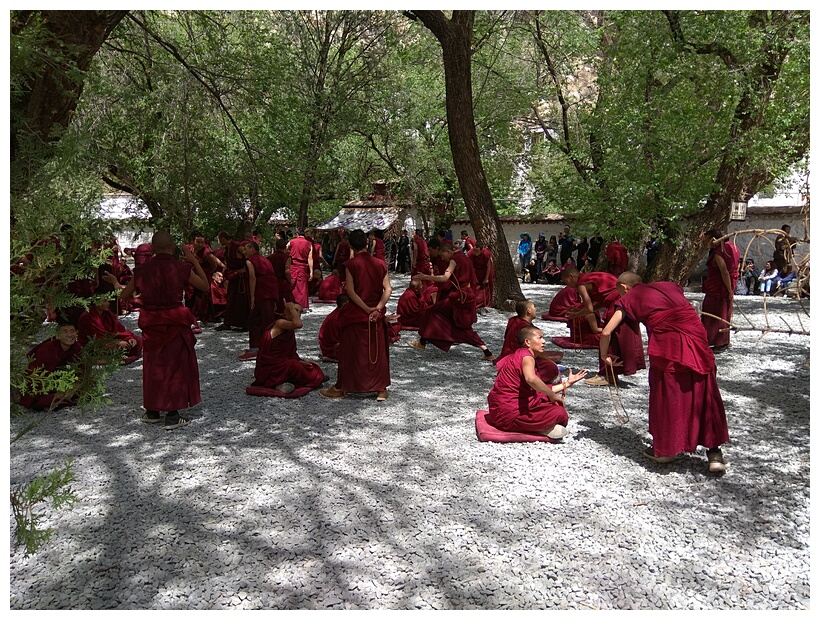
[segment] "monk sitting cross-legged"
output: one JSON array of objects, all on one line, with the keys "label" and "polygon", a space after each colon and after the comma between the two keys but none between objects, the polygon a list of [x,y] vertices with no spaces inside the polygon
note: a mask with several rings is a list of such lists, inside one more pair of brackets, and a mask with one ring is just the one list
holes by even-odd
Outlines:
[{"label": "monk sitting cross-legged", "polygon": [[110,303],[107,299],[90,306],[78,319],[79,345],[84,346],[92,339],[102,338],[106,336],[113,336],[116,341],[116,346],[124,350],[125,356],[122,363],[128,364],[138,360],[141,355],[143,346],[142,339],[124,327],[110,308]]},{"label": "monk sitting cross-legged", "polygon": [[[30,362],[26,374],[45,376],[59,369],[64,369],[69,365],[79,360],[82,350],[81,346],[77,340],[78,336],[76,328],[67,318],[58,315],[58,327],[55,337],[39,344],[29,352]],[[53,408],[59,408],[76,404],[77,395],[70,396],[64,392],[51,392],[43,394],[28,393],[20,397],[19,405],[34,410],[43,410]]]},{"label": "monk sitting cross-legged", "polygon": [[507,356],[498,363],[498,373],[488,397],[489,413],[486,420],[498,429],[506,431],[543,434],[556,441],[565,437],[568,418],[563,399],[557,392],[563,392],[586,375],[586,369],[574,374],[571,370],[568,379],[559,384],[549,386],[536,373],[536,356],[543,353],[544,341],[541,330],[534,326],[530,325],[520,329],[517,336],[521,347],[512,354]]},{"label": "monk sitting cross-legged", "polygon": [[[273,324],[262,336],[256,360],[253,386],[270,388],[282,394],[270,394],[274,396],[300,397],[321,386],[327,377],[316,363],[302,360],[297,353],[295,331],[302,328],[301,307],[295,303],[287,303],[284,317],[277,319]],[[249,387],[248,394],[253,393]]]},{"label": "monk sitting cross-legged", "polygon": [[[504,358],[518,350],[521,346],[518,340],[518,332],[525,327],[532,326],[532,322],[536,315],[537,310],[533,302],[529,300],[521,300],[516,303],[516,314],[509,319],[505,332],[504,341],[501,352],[498,357],[493,363],[497,366]],[[537,375],[545,382],[553,381],[560,372],[556,364],[563,358],[563,353],[558,351],[543,351],[535,355]]]}]

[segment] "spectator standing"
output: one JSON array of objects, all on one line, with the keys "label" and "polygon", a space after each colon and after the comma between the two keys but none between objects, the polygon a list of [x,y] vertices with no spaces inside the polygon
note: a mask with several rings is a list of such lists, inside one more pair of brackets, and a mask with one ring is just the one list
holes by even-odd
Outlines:
[{"label": "spectator standing", "polygon": [[559,235],[560,255],[560,265],[563,267],[566,263],[568,259],[572,257],[577,245],[570,233],[570,226],[564,226],[563,232]]},{"label": "spectator standing", "polygon": [[603,238],[599,232],[595,232],[589,242],[590,246],[588,252],[588,257],[592,264],[594,269],[597,264],[598,258],[600,254],[601,249],[603,246]]},{"label": "spectator standing", "polygon": [[521,273],[523,278],[531,258],[532,252],[532,241],[529,233],[525,232],[520,234],[520,240],[518,249]]}]

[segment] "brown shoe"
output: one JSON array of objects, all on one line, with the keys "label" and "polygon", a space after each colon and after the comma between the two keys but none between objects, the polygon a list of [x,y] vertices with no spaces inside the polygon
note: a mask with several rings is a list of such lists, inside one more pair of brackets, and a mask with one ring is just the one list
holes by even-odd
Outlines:
[{"label": "brown shoe", "polygon": [[673,461],[675,457],[671,457],[667,456],[665,457],[655,456],[654,451],[652,447],[649,447],[644,450],[643,455],[647,458],[653,461],[661,464],[665,464],[669,463]]},{"label": "brown shoe", "polygon": [[417,341],[411,341],[407,344],[410,346],[419,349],[426,349],[426,345],[422,344],[420,341],[416,340]]},{"label": "brown shoe", "polygon": [[345,393],[334,386],[330,386],[330,387],[319,391],[319,394],[324,397],[334,399],[340,399],[345,397]]},{"label": "brown shoe", "polygon": [[381,402],[385,401],[389,398],[389,393],[387,389],[381,391],[377,394],[376,401]]},{"label": "brown shoe", "polygon": [[606,377],[597,374],[592,377],[585,379],[584,382],[585,385],[600,386],[605,386],[610,384]]},{"label": "brown shoe", "polygon": [[718,447],[707,451],[708,465],[708,470],[710,474],[720,475],[726,472],[726,463],[723,457],[722,452]]}]

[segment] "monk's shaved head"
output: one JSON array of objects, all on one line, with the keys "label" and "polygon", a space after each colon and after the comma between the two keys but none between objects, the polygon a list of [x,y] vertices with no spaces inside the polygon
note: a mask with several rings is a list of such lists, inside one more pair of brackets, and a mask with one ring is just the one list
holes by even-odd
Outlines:
[{"label": "monk's shaved head", "polygon": [[526,314],[529,306],[534,304],[530,300],[524,299],[525,300],[520,300],[516,302],[515,310],[518,317],[523,318]]},{"label": "monk's shaved head", "polygon": [[579,275],[580,271],[574,267],[565,267],[562,272],[562,280],[566,282],[570,277]]},{"label": "monk's shaved head", "polygon": [[172,252],[175,247],[175,243],[171,235],[165,231],[156,231],[152,238],[151,242],[154,252]]},{"label": "monk's shaved head", "polygon": [[521,328],[517,333],[517,339],[520,346],[524,346],[525,341],[528,339],[532,340],[534,336],[541,333],[541,330],[537,327],[530,325]]},{"label": "monk's shaved head", "polygon": [[631,287],[643,282],[641,276],[633,272],[627,271],[620,274],[617,280],[617,284],[623,284]]}]

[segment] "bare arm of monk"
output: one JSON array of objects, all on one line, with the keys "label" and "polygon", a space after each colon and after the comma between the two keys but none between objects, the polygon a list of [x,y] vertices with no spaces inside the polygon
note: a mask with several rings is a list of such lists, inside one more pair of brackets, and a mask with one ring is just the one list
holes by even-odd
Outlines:
[{"label": "bare arm of monk", "polygon": [[382,282],[383,288],[383,292],[379,302],[373,312],[370,313],[369,319],[372,321],[376,321],[381,313],[386,307],[386,305],[389,300],[392,293],[392,287],[389,278],[389,276],[386,272]]},{"label": "bare arm of monk", "polygon": [[309,271],[310,275],[309,280],[315,280],[313,267],[314,265],[313,251],[313,247],[311,243],[311,248],[309,252],[308,259],[308,263]]},{"label": "bare arm of monk", "polygon": [[733,299],[734,293],[731,284],[731,279],[725,261],[722,256],[715,256],[715,262],[719,269],[722,281],[724,285],[728,292],[729,299]]},{"label": "bare arm of monk", "polygon": [[249,278],[249,287],[250,305],[250,309],[253,310],[255,303],[255,296],[256,282],[255,269],[253,265],[250,261],[246,261],[246,268],[248,272]]},{"label": "bare arm of monk", "polygon": [[285,275],[287,282],[291,285],[293,284],[292,279],[291,269],[292,261],[290,257],[287,257],[285,265]]},{"label": "bare arm of monk", "polygon": [[574,318],[580,316],[585,316],[589,324],[592,333],[599,333],[603,330],[597,325],[594,306],[586,286],[584,285],[578,285],[577,290],[582,300],[583,306],[582,308],[568,312],[567,315],[570,318]]},{"label": "bare arm of monk", "polygon": [[551,387],[547,385],[536,375],[535,360],[532,356],[527,356],[522,359],[522,369],[524,378],[531,388],[546,395],[550,402],[563,405],[563,399],[555,393]]},{"label": "bare arm of monk", "polygon": [[413,276],[413,279],[442,283],[447,282],[456,269],[456,265],[455,261],[451,259],[448,267],[443,274],[437,275],[417,274]]},{"label": "bare arm of monk", "polygon": [[300,316],[300,314],[294,303],[289,302],[285,304],[286,316],[276,320],[270,330],[270,335],[272,339],[278,337],[283,331],[300,329],[304,326]]},{"label": "bare arm of monk", "polygon": [[613,366],[620,366],[624,363],[616,358],[618,356],[608,356],[608,350],[611,339],[611,335],[624,319],[625,315],[624,311],[620,308],[616,308],[614,315],[610,319],[602,330],[599,345],[599,353],[600,357],[604,362]]}]

